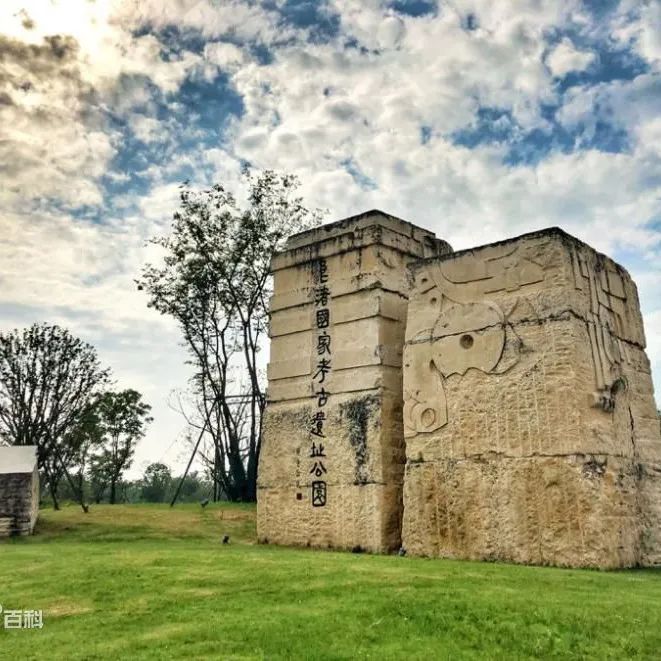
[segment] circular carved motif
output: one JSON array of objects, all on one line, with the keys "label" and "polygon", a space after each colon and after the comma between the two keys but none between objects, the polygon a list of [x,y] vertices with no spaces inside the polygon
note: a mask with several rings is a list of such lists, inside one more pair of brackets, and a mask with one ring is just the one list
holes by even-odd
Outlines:
[{"label": "circular carved motif", "polygon": [[429,428],[433,426],[436,420],[436,411],[432,408],[427,408],[422,411],[421,418],[422,425],[426,428]]}]

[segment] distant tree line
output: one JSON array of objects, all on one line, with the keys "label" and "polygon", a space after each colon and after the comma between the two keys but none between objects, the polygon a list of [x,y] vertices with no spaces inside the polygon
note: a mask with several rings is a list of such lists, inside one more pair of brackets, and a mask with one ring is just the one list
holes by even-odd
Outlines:
[{"label": "distant tree line", "polygon": [[104,496],[112,503],[117,502],[119,485],[125,472],[132,464],[136,446],[152,419],[149,414],[151,407],[142,401],[141,393],[131,389],[115,391],[111,389],[110,371],[101,366],[94,347],[73,336],[69,331],[56,325],[34,324],[28,328],[0,333],[0,443],[12,445],[35,445],[44,488],[48,490],[55,509],[59,508],[60,492],[64,486],[87,512],[89,499],[99,502]]},{"label": "distant tree line", "polygon": [[[162,463],[153,463],[148,466],[141,478],[133,480],[122,479],[117,482],[115,492],[115,503],[166,503],[170,502],[183,475],[173,476],[169,467]],[[182,483],[177,502],[190,503],[196,503],[211,499],[213,485],[211,480],[198,472],[194,471],[186,475]],[[110,493],[108,488],[100,489],[98,484],[86,476],[81,484],[85,499],[89,502],[97,503],[110,503]],[[64,483],[60,488],[59,497],[61,501],[77,501],[77,495],[68,484]]]}]

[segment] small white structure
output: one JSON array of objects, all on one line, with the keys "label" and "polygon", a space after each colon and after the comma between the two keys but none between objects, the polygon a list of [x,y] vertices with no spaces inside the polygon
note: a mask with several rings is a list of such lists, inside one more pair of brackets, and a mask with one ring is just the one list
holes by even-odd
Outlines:
[{"label": "small white structure", "polygon": [[37,446],[0,446],[0,537],[15,535],[26,535],[32,533],[37,520],[39,503],[39,476],[37,466]]}]

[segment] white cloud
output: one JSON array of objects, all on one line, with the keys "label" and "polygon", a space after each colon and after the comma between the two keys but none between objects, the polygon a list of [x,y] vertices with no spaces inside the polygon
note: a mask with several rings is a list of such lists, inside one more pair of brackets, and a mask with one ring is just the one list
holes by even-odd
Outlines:
[{"label": "white cloud", "polygon": [[[2,327],[44,318],[59,321],[96,344],[122,384],[142,389],[155,408],[157,422],[140,452],[139,462],[158,460],[180,427],[165,405],[169,390],[185,384],[187,373],[175,326],[147,308],[133,281],[144,261],[158,257],[145,238],[164,232],[177,200],[179,171],[186,165],[202,183],[206,172],[236,190],[241,158],[258,167],[284,169],[300,175],[308,205],[330,209],[329,220],[377,206],[433,230],[458,249],[557,224],[603,251],[624,254],[639,283],[651,358],[660,373],[659,233],[648,221],[661,217],[661,124],[658,117],[659,4],[624,1],[609,23],[599,27],[577,0],[459,0],[441,3],[437,17],[399,16],[379,0],[332,0],[330,10],[340,12],[340,36],[327,42],[307,39],[311,30],[283,27],[276,12],[255,2],[187,0],[8,2],[0,10],[4,72],[0,77],[0,156],[3,187],[0,196],[0,303],[18,311],[2,320]],[[503,163],[508,144],[483,145],[470,149],[452,142],[454,131],[476,126],[477,109],[490,106],[505,111],[495,129],[551,135],[552,127],[541,106],[561,104],[557,119],[587,145],[604,122],[627,131],[631,142],[626,152],[617,154],[591,150],[552,154],[534,165]],[[569,27],[631,47],[650,64],[650,70],[634,79],[573,88],[561,96],[556,77],[588,68],[598,53],[579,50],[567,37],[553,48],[547,38]],[[177,105],[176,92],[187,79],[213,82],[219,70],[227,75],[246,108],[216,145],[181,151],[178,140],[198,144],[211,134],[196,124],[198,107]],[[136,136],[163,155],[139,172],[119,172],[112,159],[126,146],[107,118],[125,120]],[[185,49],[162,57],[168,46],[157,33],[170,25],[207,41],[199,54]],[[130,189],[112,200],[112,212],[103,205],[103,174],[117,184],[128,184],[136,173],[149,190]],[[82,205],[96,205],[100,215],[94,223],[66,210]],[[273,60],[263,66],[249,51],[253,45],[268,46]],[[170,117],[156,114],[156,95],[172,96]],[[356,179],[345,169],[348,161],[363,176]],[[464,30],[469,13],[477,28]],[[422,145],[421,128],[426,127],[430,138]]]},{"label": "white cloud", "polygon": [[399,17],[393,16],[387,16],[379,24],[377,33],[378,43],[381,48],[395,48],[400,44],[406,29],[404,22]]},{"label": "white cloud", "polygon": [[233,44],[224,42],[209,42],[204,47],[204,58],[211,63],[223,70],[234,70],[245,62],[247,58],[244,52],[239,48]]},{"label": "white cloud", "polygon": [[657,66],[661,65],[661,4],[655,1],[648,1],[641,7],[640,26],[640,30],[638,38],[639,51],[643,58]]},{"label": "white cloud", "polygon": [[296,31],[279,25],[277,13],[266,9],[259,4],[247,1],[231,0],[216,2],[209,0],[179,0],[168,2],[160,0],[140,0],[140,2],[114,2],[113,21],[127,29],[138,27],[150,27],[158,30],[169,26],[198,31],[209,40],[224,36],[230,36],[241,41],[256,42],[270,44],[277,40],[286,40],[295,36]]},{"label": "white cloud", "polygon": [[616,14],[611,21],[610,29],[611,37],[622,47],[628,47],[633,46],[634,51],[651,65],[652,69],[658,72],[661,67],[661,6],[657,0],[621,0]]},{"label": "white cloud", "polygon": [[658,121],[658,109],[661,97],[661,78],[655,73],[644,73],[629,81],[616,80],[587,87],[573,87],[566,93],[564,105],[557,114],[558,120],[570,129],[582,125],[587,138],[591,138],[599,123],[612,126],[626,132],[641,148],[659,154],[658,143],[654,143],[654,135]]},{"label": "white cloud", "polygon": [[[607,249],[657,240],[655,235],[638,228],[660,211],[657,186],[650,186],[651,177],[661,173],[654,151],[641,143],[633,154],[608,154],[596,151],[554,156],[535,166],[508,167],[501,162],[504,146],[469,150],[442,138],[468,123],[480,104],[509,108],[522,129],[550,129],[540,112],[540,103],[556,97],[543,63],[544,40],[531,38],[545,25],[530,9],[528,25],[514,9],[508,17],[501,6],[500,13],[481,13],[482,34],[473,37],[462,29],[456,15],[427,21],[407,19],[401,50],[377,55],[353,50],[338,54],[334,44],[280,50],[276,62],[258,71],[237,71],[232,80],[246,102],[246,114],[234,127],[236,154],[262,167],[296,169],[316,202],[340,215],[374,205],[389,208],[414,221],[436,225],[440,216],[444,221],[439,234],[473,241],[475,222],[489,227],[485,240],[500,238],[531,227],[560,224]],[[594,106],[594,92],[579,90],[559,116],[569,126],[584,120]],[[358,6],[343,2],[349,9],[348,28],[370,40],[369,22],[379,25],[377,8],[373,3],[362,16],[353,15]],[[366,192],[345,171],[343,164],[349,158],[378,188]],[[419,140],[422,125],[428,126],[435,137],[423,146]],[[519,35],[510,44],[502,35]],[[272,117],[281,118],[278,127],[272,127]],[[337,198],[338,181],[345,191]],[[547,5],[550,19],[558,15]],[[438,43],[453,45],[440,50]]]},{"label": "white cloud", "polygon": [[129,121],[131,128],[135,136],[140,140],[146,143],[150,143],[162,139],[166,132],[161,122],[151,117],[138,114],[133,114]]},{"label": "white cloud", "polygon": [[577,49],[569,38],[566,37],[546,56],[546,62],[554,77],[562,77],[571,72],[580,72],[585,70],[594,62],[596,58],[595,54],[589,51],[582,51]]}]

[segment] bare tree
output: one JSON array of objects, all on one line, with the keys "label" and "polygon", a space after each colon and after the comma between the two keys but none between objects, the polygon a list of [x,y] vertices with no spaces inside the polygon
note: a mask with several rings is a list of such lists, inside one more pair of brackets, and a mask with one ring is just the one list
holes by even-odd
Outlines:
[{"label": "bare tree", "polygon": [[[226,448],[229,440],[224,429],[209,429],[203,400],[196,397],[186,397],[174,392],[168,405],[183,416],[187,424],[186,445],[197,457],[204,468],[205,475],[212,481],[212,500],[215,502],[222,499],[223,495],[227,498],[228,494],[226,463]],[[244,386],[239,389],[242,394],[227,396],[228,404],[232,412],[237,436],[240,440],[240,459],[245,463],[251,447],[247,440],[251,429],[248,404],[252,399]],[[215,442],[220,437],[220,443]]]},{"label": "bare tree", "polygon": [[37,445],[38,463],[49,484],[55,507],[57,507],[57,483],[63,473],[74,492],[78,493],[82,507],[86,510],[81,491],[76,488],[68,469],[78,451],[71,443],[71,433],[81,421],[95,393],[107,383],[109,371],[101,368],[94,348],[57,325],[35,324],[28,328],[0,334],[0,440],[11,445]]},{"label": "bare tree", "polygon": [[194,369],[192,384],[202,425],[211,438],[214,449],[214,475],[217,483],[230,500],[253,501],[256,497],[256,480],[261,436],[262,416],[265,405],[263,374],[259,364],[259,352],[267,332],[271,258],[290,234],[319,224],[320,214],[304,208],[300,197],[294,196],[299,183],[294,176],[265,171],[256,178],[244,169],[248,193],[246,207],[240,209],[233,195],[219,184],[202,191],[193,191],[184,183],[180,193],[180,209],[174,213],[171,235],[152,240],[165,251],[163,266],[146,265],[137,285],[149,295],[148,305],[178,320]]}]

